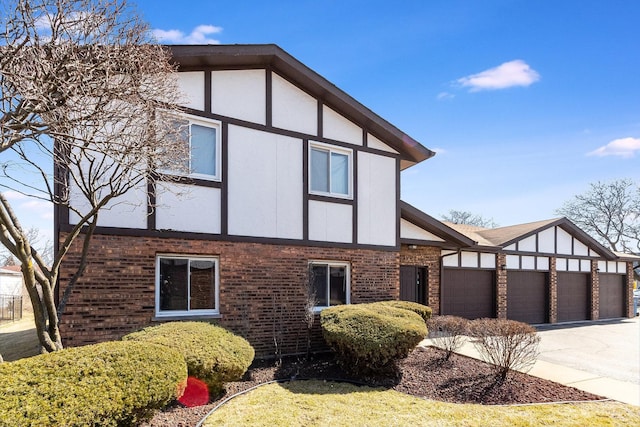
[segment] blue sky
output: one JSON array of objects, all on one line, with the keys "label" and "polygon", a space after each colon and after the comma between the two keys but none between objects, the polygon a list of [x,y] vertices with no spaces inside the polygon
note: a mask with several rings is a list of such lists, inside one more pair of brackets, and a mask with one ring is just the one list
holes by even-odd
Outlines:
[{"label": "blue sky", "polygon": [[[555,217],[554,210],[569,198],[588,189],[588,183],[627,177],[640,181],[640,24],[640,2],[633,0],[530,1],[508,0],[458,1],[454,0],[368,1],[173,1],[139,0],[136,8],[165,43],[275,43],[424,145],[438,152],[434,158],[402,172],[402,199],[436,217],[453,209],[470,211],[507,225]],[[42,205],[27,209],[43,213],[34,225],[51,224]]]},{"label": "blue sky", "polygon": [[438,152],[437,156],[402,173],[402,199],[438,218],[450,209],[468,210],[506,225],[555,217],[554,210],[573,195],[586,191],[590,182],[628,177],[640,181],[640,25],[640,1],[519,1],[515,0],[443,1],[188,1],[188,8],[175,1],[138,1],[138,9],[155,30],[176,30],[183,34],[157,32],[168,43],[275,43],[421,143]]}]

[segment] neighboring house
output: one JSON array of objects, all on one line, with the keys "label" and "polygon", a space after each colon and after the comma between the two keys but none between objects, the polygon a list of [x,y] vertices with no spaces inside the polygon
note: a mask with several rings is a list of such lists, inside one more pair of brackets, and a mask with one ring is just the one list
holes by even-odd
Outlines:
[{"label": "neighboring house", "polygon": [[23,306],[27,299],[29,295],[23,294],[23,281],[20,266],[4,266],[0,268],[0,320],[14,320],[22,318]]},{"label": "neighboring house", "polygon": [[[428,303],[437,313],[463,316],[468,318],[491,317],[507,318],[535,324],[627,317],[632,316],[632,265],[639,257],[611,252],[565,218],[555,219],[492,229],[440,222],[403,202],[402,206],[401,253],[401,294],[407,299]],[[415,283],[427,283],[421,288]]]},{"label": "neighboring house", "polygon": [[[400,171],[426,159],[435,154],[374,113],[275,45],[203,46],[172,46],[173,58],[179,67],[179,85],[188,98],[184,120],[189,122],[193,173],[180,182],[151,182],[125,196],[122,203],[102,212],[92,241],[87,271],[73,290],[61,320],[61,329],[66,345],[74,346],[114,338],[155,322],[188,319],[215,320],[248,338],[259,354],[273,354],[275,341],[280,352],[303,352],[305,292],[310,278],[317,297],[316,307],[399,298]],[[57,213],[59,240],[79,218],[63,208]],[[81,250],[77,244],[61,268],[62,293]]]}]

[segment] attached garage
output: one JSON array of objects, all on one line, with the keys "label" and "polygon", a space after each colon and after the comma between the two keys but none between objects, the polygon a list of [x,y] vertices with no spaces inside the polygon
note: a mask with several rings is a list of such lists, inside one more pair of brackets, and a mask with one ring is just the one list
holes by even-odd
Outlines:
[{"label": "attached garage", "polygon": [[496,316],[495,304],[495,271],[485,270],[444,268],[442,275],[441,298],[441,313],[447,315],[454,315],[471,319],[481,318],[486,317],[490,318]]},{"label": "attached garage", "polygon": [[626,298],[626,276],[618,274],[599,274],[599,281],[600,286],[599,291],[599,318],[601,319],[625,317]]},{"label": "attached garage", "polygon": [[557,322],[564,322],[590,320],[590,275],[587,273],[565,272],[558,272],[557,287]]},{"label": "attached garage", "polygon": [[548,274],[544,272],[534,271],[508,271],[507,278],[507,318],[513,320],[534,324],[544,323],[548,322]]}]

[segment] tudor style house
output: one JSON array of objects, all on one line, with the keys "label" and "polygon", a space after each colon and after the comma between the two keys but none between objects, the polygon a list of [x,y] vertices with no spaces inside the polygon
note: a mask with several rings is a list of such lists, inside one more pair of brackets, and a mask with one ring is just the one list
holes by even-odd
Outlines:
[{"label": "tudor style house", "polygon": [[429,304],[437,313],[462,316],[468,318],[491,317],[506,318],[535,324],[632,317],[632,295],[633,265],[640,257],[611,252],[564,217],[555,219],[492,229],[457,224],[443,223],[403,202],[401,206],[401,298]]},{"label": "tudor style house", "polygon": [[[163,180],[164,174],[124,196],[122,202],[101,213],[91,245],[87,269],[70,294],[60,326],[65,345],[72,346],[114,339],[148,325],[171,320],[201,320],[218,322],[248,339],[261,356],[305,351],[306,338],[305,307],[309,288],[316,292],[315,311],[334,305],[393,299],[417,301],[431,306],[435,313],[477,317],[509,318],[534,323],[544,323],[631,316],[631,257],[612,253],[565,219],[487,230],[445,224],[400,201],[400,171],[433,156],[433,152],[390,124],[275,45],[171,46],[186,104],[182,120],[189,130],[190,168],[180,180]],[[76,267],[82,247],[75,245],[61,267],[61,292]],[[58,209],[56,226],[59,242],[79,219],[69,210]]]},{"label": "tudor style house", "polygon": [[[181,182],[158,180],[126,196],[127,201],[101,213],[86,272],[70,296],[60,327],[67,346],[116,338],[154,322],[185,319],[215,320],[246,337],[260,354],[272,353],[275,341],[284,352],[303,351],[297,341],[304,336],[304,311],[307,282],[312,278],[317,310],[327,306],[398,298],[400,231],[400,171],[433,156],[433,152],[393,126],[275,45],[212,45],[204,46],[172,46],[173,59],[179,67],[179,85],[187,99],[183,120],[188,123],[191,155],[190,174]],[[59,212],[59,239],[78,219],[71,212]],[[60,283],[64,285],[72,270],[63,266]],[[78,248],[67,258],[66,265],[77,263]]]}]

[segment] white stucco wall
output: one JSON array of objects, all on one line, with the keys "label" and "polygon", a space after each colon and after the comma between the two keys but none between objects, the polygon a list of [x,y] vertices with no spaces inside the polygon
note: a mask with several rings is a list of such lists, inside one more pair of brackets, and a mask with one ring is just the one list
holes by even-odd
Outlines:
[{"label": "white stucco wall", "polygon": [[309,239],[319,241],[352,243],[353,223],[352,225],[353,211],[351,205],[311,200],[309,203]]},{"label": "white stucco wall", "polygon": [[478,266],[478,253],[474,252],[462,252],[461,255],[461,267],[477,268]]},{"label": "white stucco wall", "polygon": [[287,129],[304,133],[311,135],[317,135],[318,101],[275,73],[272,73],[272,125],[278,128]]},{"label": "white stucco wall", "polygon": [[536,235],[533,235],[519,241],[518,244],[518,248],[520,251],[535,252],[536,250]]},{"label": "white stucco wall", "polygon": [[362,146],[363,142],[363,132],[361,128],[346,118],[327,106],[323,104],[323,137]]},{"label": "white stucco wall", "polygon": [[221,189],[173,183],[158,182],[156,194],[156,229],[219,234],[221,231]]},{"label": "white stucco wall", "polygon": [[[100,212],[98,218],[98,226],[105,227],[118,227],[125,228],[146,229],[147,225],[147,185],[145,180],[136,187],[121,196],[114,199],[105,206]],[[90,206],[87,200],[79,191],[76,185],[72,183],[70,185],[70,204],[76,208],[83,214],[89,212]],[[73,225],[77,224],[80,220],[80,216],[70,209],[69,214],[69,223]]]},{"label": "white stucco wall", "polygon": [[539,252],[544,253],[555,253],[555,245],[554,241],[555,237],[555,228],[551,227],[542,231],[538,235],[538,248]]},{"label": "white stucco wall", "polygon": [[225,71],[212,71],[212,109],[213,113],[219,114],[261,124],[266,124],[266,70],[225,70]]},{"label": "white stucco wall", "polygon": [[204,71],[195,71],[193,72],[178,72],[178,87],[181,93],[182,103],[183,106],[203,111],[204,109]]},{"label": "white stucco wall", "polygon": [[495,268],[496,266],[496,256],[495,254],[487,253],[481,253],[480,256],[481,263],[480,267],[483,268]]},{"label": "white stucco wall", "polygon": [[303,238],[302,159],[302,140],[236,126],[229,126],[228,146],[228,231],[231,235],[299,239]]},{"label": "white stucco wall", "polygon": [[573,237],[568,233],[562,229],[556,226],[557,242],[557,253],[571,255],[572,253],[572,243]]},{"label": "white stucco wall", "polygon": [[368,147],[388,152],[396,154],[398,154],[398,152],[373,135],[368,133],[367,136],[367,143]]},{"label": "white stucco wall", "polygon": [[396,246],[397,207],[396,200],[396,164],[395,159],[368,153],[360,152],[358,156],[358,208],[357,212],[358,226],[358,243],[391,246]]},{"label": "white stucco wall", "polygon": [[408,221],[404,219],[401,219],[401,238],[419,240],[429,241],[444,242],[444,240],[430,232],[423,229]]}]

